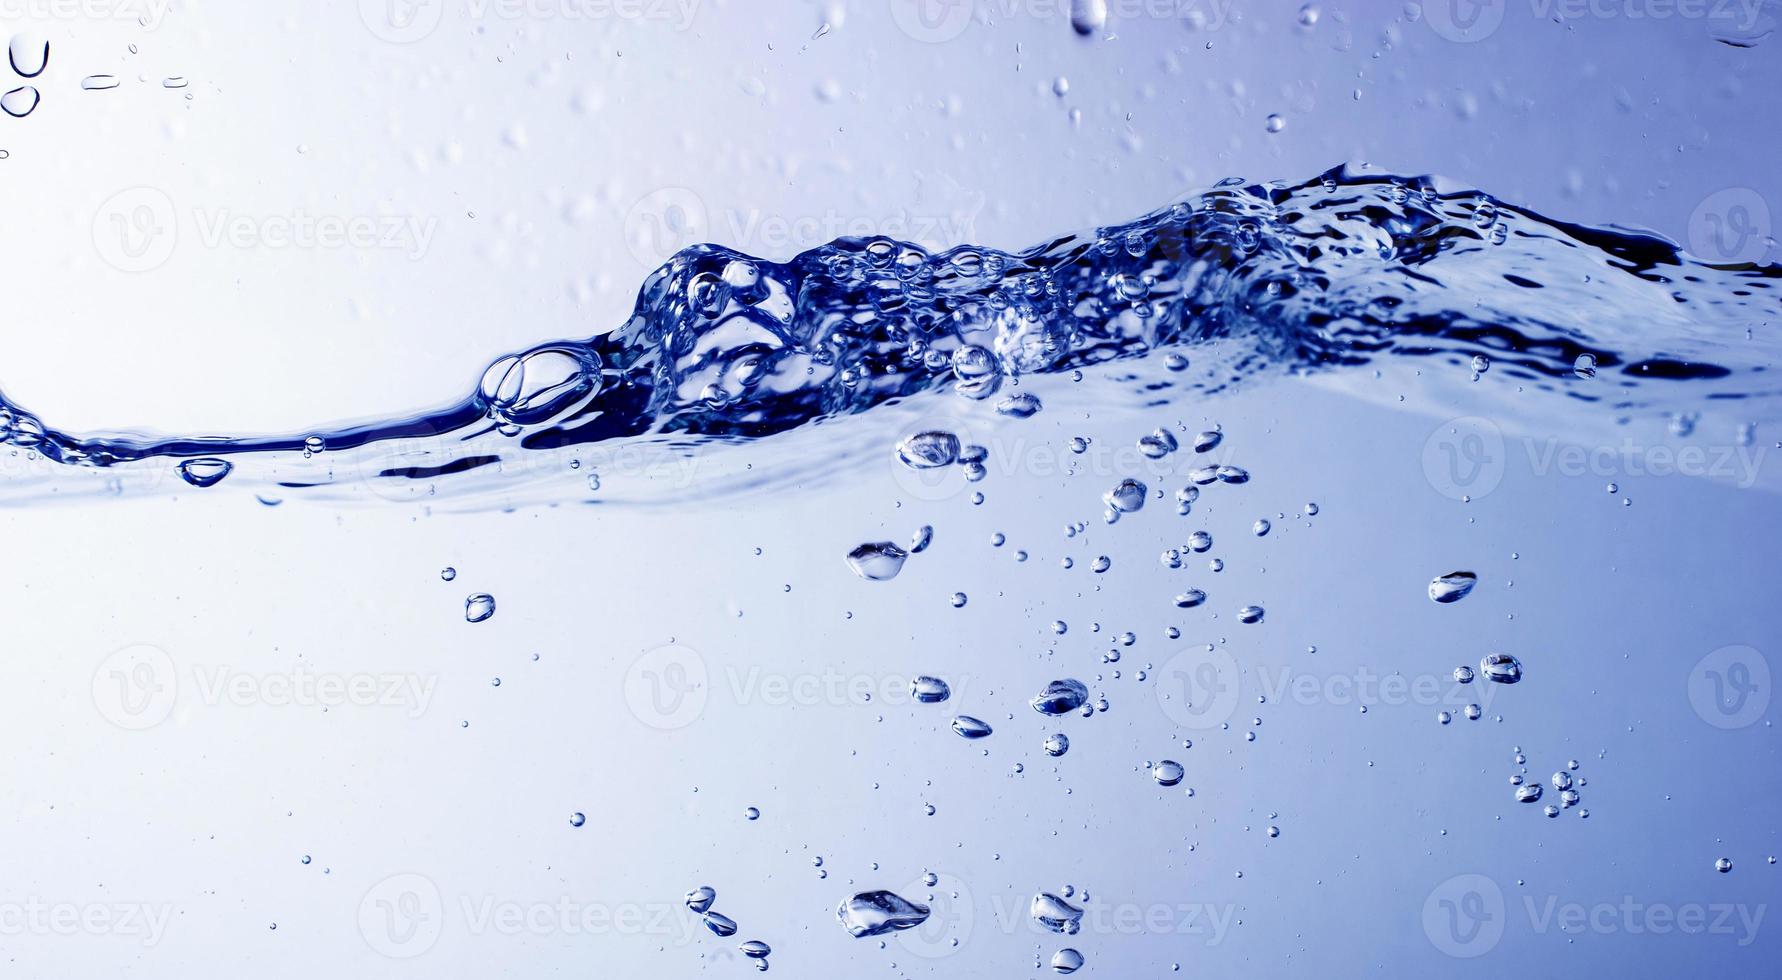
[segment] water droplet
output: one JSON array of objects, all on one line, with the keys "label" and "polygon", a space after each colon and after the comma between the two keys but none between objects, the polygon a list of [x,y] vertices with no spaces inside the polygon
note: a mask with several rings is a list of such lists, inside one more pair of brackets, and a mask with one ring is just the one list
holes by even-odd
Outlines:
[{"label": "water droplet", "polygon": [[714,911],[706,911],[703,916],[703,920],[708,929],[717,936],[726,938],[734,935],[737,930],[737,923],[729,917]]},{"label": "water droplet", "polygon": [[1247,483],[1251,475],[1245,470],[1239,467],[1230,465],[1220,465],[1216,471],[1217,479],[1225,484],[1239,485]]},{"label": "water droplet", "polygon": [[913,536],[907,553],[912,555],[920,553],[926,550],[932,542],[934,532],[931,525],[923,525]]},{"label": "water droplet", "polygon": [[1151,768],[1152,778],[1161,786],[1170,787],[1179,784],[1185,775],[1184,767],[1179,763],[1172,760],[1163,760],[1154,764]]},{"label": "water droplet", "polygon": [[1069,738],[1062,733],[1054,733],[1047,736],[1043,743],[1043,750],[1050,756],[1056,757],[1061,756],[1067,752],[1069,747]]},{"label": "water droplet", "polygon": [[962,737],[973,740],[983,738],[992,734],[992,727],[987,723],[974,717],[966,715],[958,715],[953,720],[951,724],[954,731]]},{"label": "water droplet", "polygon": [[1030,905],[1030,913],[1032,918],[1041,925],[1052,932],[1073,935],[1079,931],[1083,910],[1052,893],[1042,892],[1035,896]]},{"label": "water droplet", "polygon": [[454,567],[448,566],[442,569],[440,573],[440,578],[444,581],[449,582],[454,580],[458,574]]},{"label": "water droplet", "polygon": [[195,487],[204,488],[212,487],[224,479],[233,470],[233,465],[226,460],[215,458],[197,458],[184,461],[178,465],[179,474],[185,482]]},{"label": "water droplet", "polygon": [[1201,433],[1196,437],[1193,446],[1195,453],[1203,453],[1211,451],[1219,445],[1223,437],[1221,432],[1208,430]]},{"label": "water droplet", "polygon": [[1587,380],[1595,378],[1597,373],[1597,359],[1594,354],[1584,353],[1577,356],[1573,366],[1573,372],[1576,377]]},{"label": "water droplet", "polygon": [[16,74],[25,78],[32,78],[42,73],[46,66],[49,56],[49,43],[43,36],[34,33],[22,32],[12,36],[8,48],[10,64]]},{"label": "water droplet", "polygon": [[1261,621],[1265,615],[1265,609],[1260,606],[1252,605],[1241,608],[1237,614],[1240,622],[1247,624],[1253,624]]},{"label": "water droplet", "polygon": [[701,886],[686,893],[684,901],[688,909],[696,913],[702,914],[708,911],[715,900],[716,896],[715,890],[708,886]]},{"label": "water droplet", "polygon": [[945,681],[939,678],[924,675],[913,679],[911,686],[911,693],[914,700],[920,703],[938,703],[946,701],[950,696],[950,687]]},{"label": "water droplet", "polygon": [[1525,803],[1532,803],[1540,800],[1543,792],[1542,786],[1539,782],[1525,784],[1516,788],[1515,797],[1518,802]]},{"label": "water droplet", "polygon": [[585,823],[585,817],[584,813],[578,811],[571,814],[569,821],[572,827],[582,827]]},{"label": "water droplet", "polygon": [[900,442],[896,449],[899,460],[908,468],[920,470],[950,466],[958,460],[961,446],[959,438],[954,434],[946,431],[932,430],[910,435]]},{"label": "water droplet", "polygon": [[874,937],[918,926],[928,918],[930,911],[928,907],[911,902],[889,891],[877,890],[859,893],[843,901],[837,908],[837,919],[854,938]]},{"label": "water droplet", "polygon": [[949,601],[954,608],[962,608],[968,603],[968,596],[963,592],[954,592],[951,596]]},{"label": "water droplet", "polygon": [[1286,125],[1285,119],[1279,114],[1272,113],[1267,116],[1266,123],[1266,131],[1271,134],[1279,133],[1285,129]]},{"label": "water droplet", "polygon": [[738,949],[747,957],[754,959],[761,959],[770,955],[771,947],[765,942],[758,940],[750,940],[739,945]]},{"label": "water droplet", "polygon": [[1732,861],[1726,857],[1721,857],[1715,861],[1715,870],[1721,874],[1729,873],[1732,868]]},{"label": "water droplet", "polygon": [[901,569],[907,556],[904,550],[889,542],[862,543],[846,556],[847,564],[860,578],[870,581],[885,581],[895,578]]},{"label": "water droplet", "polygon": [[1070,20],[1073,30],[1080,36],[1089,37],[1102,30],[1105,25],[1107,14],[1107,0],[1071,0]]},{"label": "water droplet", "polygon": [[1429,582],[1428,593],[1430,600],[1443,604],[1456,602],[1470,594],[1477,582],[1476,574],[1466,571],[1456,571],[1438,577]]},{"label": "water droplet", "polygon": [[1174,598],[1175,607],[1184,609],[1198,607],[1206,601],[1207,596],[1204,591],[1197,589],[1190,589]]},{"label": "water droplet", "polygon": [[1178,447],[1178,443],[1174,436],[1166,430],[1159,428],[1152,433],[1142,437],[1138,441],[1138,447],[1142,454],[1151,459],[1160,459],[1175,451]]},{"label": "water droplet", "polygon": [[1315,26],[1320,18],[1320,9],[1316,4],[1308,3],[1302,6],[1298,13],[1298,21],[1300,25],[1307,27]]},{"label": "water droplet", "polygon": [[1084,965],[1084,956],[1077,950],[1069,947],[1058,950],[1051,959],[1051,968],[1061,974],[1072,974]]},{"label": "water droplet", "polygon": [[1144,505],[1149,490],[1145,484],[1135,479],[1127,478],[1104,494],[1103,499],[1108,506],[1117,512],[1128,513],[1139,511]]},{"label": "water droplet", "polygon": [[1042,405],[1038,397],[1030,393],[1023,392],[1007,397],[997,404],[996,410],[999,414],[1010,417],[1022,419],[1030,418],[1041,410]]},{"label": "water droplet", "polygon": [[1266,536],[1272,528],[1271,523],[1266,519],[1258,519],[1253,525],[1253,533],[1259,537]]},{"label": "water droplet", "polygon": [[745,818],[750,821],[755,821],[759,819],[760,815],[760,809],[754,806],[747,806],[744,811]]},{"label": "water droplet", "polygon": [[1052,715],[1061,715],[1077,710],[1088,700],[1088,692],[1086,686],[1078,680],[1068,678],[1051,681],[1042,692],[1029,701],[1035,710],[1043,714]]},{"label": "water droplet", "polygon": [[116,76],[107,74],[97,74],[84,77],[81,84],[82,90],[99,91],[115,89],[118,85],[119,81]]},{"label": "water droplet", "polygon": [[1454,668],[1453,673],[1453,677],[1456,682],[1462,684],[1469,684],[1475,679],[1475,673],[1471,667],[1466,665],[1461,665]]},{"label": "water droplet", "polygon": [[484,622],[493,616],[496,610],[496,602],[493,596],[487,593],[476,593],[467,597],[465,601],[465,617],[466,621],[474,624]]},{"label": "water droplet", "polygon": [[1516,657],[1506,653],[1490,653],[1481,660],[1480,671],[1487,680],[1503,684],[1516,684],[1522,679],[1522,666]]}]

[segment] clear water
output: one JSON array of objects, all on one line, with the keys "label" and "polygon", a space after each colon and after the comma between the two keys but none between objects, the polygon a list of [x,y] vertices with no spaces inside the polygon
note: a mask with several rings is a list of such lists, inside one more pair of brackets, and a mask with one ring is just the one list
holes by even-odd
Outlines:
[{"label": "clear water", "polygon": [[[10,682],[0,687],[11,848],[0,858],[0,939],[22,976],[1763,976],[1775,960],[1781,799],[1771,665],[1782,313],[1773,241],[1753,255],[1686,247],[1643,225],[1644,198],[1593,224],[1524,201],[1529,169],[1501,164],[1501,194],[1358,164],[1273,182],[1174,180],[1146,171],[1140,205],[1119,208],[1090,190],[1100,219],[1155,206],[1141,219],[1064,234],[1072,220],[1051,181],[1022,185],[1030,248],[910,240],[888,233],[810,242],[802,251],[697,241],[616,286],[631,312],[580,333],[498,326],[433,329],[403,354],[406,378],[444,348],[468,365],[505,329],[527,337],[433,409],[330,422],[361,414],[346,394],[309,405],[309,428],[246,436],[94,419],[37,383],[0,397]],[[1004,24],[1041,65],[1033,99],[1062,116],[1061,102],[1111,83],[1081,51],[1212,52],[1272,38],[1332,62],[1347,103],[1353,67],[1455,26],[1418,7],[1382,27],[1337,4],[1225,24],[1230,8],[1192,9],[1194,32],[1154,42],[1126,4],[1058,7],[1057,17],[980,6],[963,35],[1001,50]],[[103,78],[220,97],[199,70],[232,52],[100,76],[97,57],[43,80],[41,120]],[[721,8],[707,32],[660,48],[639,42],[629,56],[715,61],[759,17]],[[1319,121],[1291,96],[1241,107],[1253,139],[1311,139]],[[300,373],[276,359],[181,390],[250,411],[241,391]],[[792,44],[841,44],[874,22],[858,5],[800,18]],[[1708,26],[1715,57],[1773,57],[1762,20]],[[502,64],[544,32],[440,34]],[[1421,63],[1433,86],[1469,54],[1459,41]],[[523,296],[531,278],[511,269],[477,287]],[[1693,109],[1715,134],[1731,130],[1705,95]],[[466,275],[427,274],[428,289],[451,292]],[[1500,41],[1546,30],[1511,18]]]}]

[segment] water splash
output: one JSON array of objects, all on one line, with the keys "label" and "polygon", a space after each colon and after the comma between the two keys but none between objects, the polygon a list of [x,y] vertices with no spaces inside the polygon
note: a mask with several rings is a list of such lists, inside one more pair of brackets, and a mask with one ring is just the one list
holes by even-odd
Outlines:
[{"label": "water splash", "polygon": [[[1745,402],[1758,413],[1782,390],[1770,377],[1782,307],[1776,265],[1706,264],[1655,235],[1563,223],[1444,181],[1337,169],[1299,185],[1232,180],[1127,224],[1062,237],[1015,254],[967,245],[936,253],[885,238],[836,240],[779,265],[711,244],[686,248],[646,279],[628,321],[590,340],[552,342],[496,361],[469,397],[431,413],[285,438],[77,436],[56,430],[0,396],[0,440],[26,452],[6,486],[12,499],[154,488],[164,472],[201,457],[230,463],[229,485],[273,486],[335,499],[417,499],[512,488],[542,476],[574,476],[588,499],[602,498],[600,466],[579,472],[591,448],[633,450],[669,469],[723,444],[747,443],[949,386],[967,399],[985,399],[1027,378],[1175,348],[1236,343],[1239,349],[1219,386],[1277,373],[1332,374],[1392,357],[1456,364],[1458,382],[1478,357],[1528,391],[1601,404],[1615,415],[1684,414],[1706,402]],[[1005,399],[1011,415],[1038,412],[1039,400],[1024,390]],[[750,470],[749,480],[798,477]]]}]

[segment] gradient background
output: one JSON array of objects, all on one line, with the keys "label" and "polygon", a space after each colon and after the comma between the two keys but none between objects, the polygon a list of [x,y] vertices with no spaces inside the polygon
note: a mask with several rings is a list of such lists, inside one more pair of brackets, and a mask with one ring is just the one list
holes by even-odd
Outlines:
[{"label": "gradient background", "polygon": [[[0,726],[16,762],[0,796],[16,845],[0,857],[0,948],[23,975],[680,976],[748,971],[733,942],[767,940],[776,975],[1034,976],[1061,944],[1082,949],[1091,975],[1396,975],[1761,973],[1776,958],[1778,763],[1766,673],[1782,624],[1761,591],[1776,575],[1772,420],[1758,408],[1752,479],[1559,473],[1537,462],[1543,446],[1678,445],[1659,419],[1639,419],[1604,441],[1601,418],[1528,410],[1501,376],[1452,398],[1397,371],[1144,406],[1127,373],[1162,374],[1154,363],[1039,383],[1048,411],[1016,424],[943,396],[849,420],[861,447],[940,420],[992,448],[991,478],[978,487],[914,485],[880,455],[804,487],[655,508],[526,507],[447,515],[422,504],[263,507],[242,490],[7,510],[0,585],[14,600],[11,683],[0,689]],[[1774,260],[1776,39],[1733,48],[1713,36],[1765,37],[1776,9],[1638,4],[1323,5],[1309,28],[1294,4],[1114,4],[1105,37],[1077,38],[1058,3],[695,4],[688,18],[596,4],[56,4],[19,0],[0,15],[50,39],[41,106],[0,126],[9,196],[7,395],[63,428],[254,433],[395,413],[461,396],[496,354],[616,324],[662,250],[702,237],[778,258],[843,232],[1019,247],[1066,230],[1123,220],[1228,175],[1299,180],[1345,160],[1455,178],[1558,218],[1654,228],[1717,260]],[[1218,423],[1250,485],[1212,488],[1186,521],[1161,500],[1111,528],[1100,524],[1100,492],[1151,467],[1129,447],[1158,424],[1194,432]],[[881,886],[936,905],[929,927],[885,942],[850,939],[831,919],[840,898]],[[1529,679],[1491,693],[1485,721],[1437,725],[1434,712],[1485,694],[1438,683],[1493,648],[1521,656]],[[1549,819],[1510,798],[1516,746],[1535,781],[1578,758],[1590,817]],[[938,542],[889,584],[855,580],[839,558],[862,540],[902,540],[928,522]],[[276,685],[303,676],[429,692],[421,700],[282,704]],[[300,214],[398,229],[393,243],[279,246],[270,237]],[[1093,919],[1067,943],[1030,925],[1027,901],[1069,883],[1090,892]],[[1055,676],[1079,676],[1112,710],[1048,725],[1024,701]],[[1505,447],[1464,482],[1443,467],[1458,434],[1501,429]],[[680,894],[706,883],[742,932],[721,942],[679,907]],[[1735,662],[1762,682],[1740,713],[1724,715],[1700,692]],[[1210,529],[1225,571],[1163,569],[1156,554]],[[1476,594],[1451,608],[1427,601],[1428,578],[1458,567],[1481,574]],[[805,457],[820,443],[797,433],[743,451],[756,468]],[[1437,688],[1435,698],[1347,692],[1349,680],[1391,676]],[[909,705],[902,692],[919,672],[954,682],[947,705]],[[1702,930],[1654,932],[1649,917],[1711,907]],[[955,711],[984,717],[997,735],[967,744],[945,727]],[[1144,767],[1167,756],[1189,767],[1182,787],[1159,789]],[[1214,715],[1184,717],[1175,706],[1212,676]],[[494,619],[466,625],[462,601],[473,590],[497,595]],[[131,908],[168,917],[153,939],[113,918]],[[1212,594],[1207,609],[1178,614],[1168,599],[1191,584]],[[1284,669],[1317,693],[1258,700]],[[1737,209],[1751,235],[1715,240],[1710,219]],[[1570,932],[1542,912],[1613,906]],[[248,685],[239,698],[204,693],[218,669]],[[1693,443],[1728,448],[1731,427],[1702,425]],[[70,926],[28,916],[36,904],[74,910]],[[1180,482],[1181,455],[1149,479],[1166,492]],[[245,219],[244,239],[209,239],[223,219]],[[1073,747],[1054,761],[1038,747],[1056,729]],[[1267,606],[1264,624],[1237,625],[1237,607]],[[94,73],[119,75],[118,89],[81,91]],[[1104,448],[1068,458],[1075,434]],[[1470,916],[1448,930],[1443,900]]]}]

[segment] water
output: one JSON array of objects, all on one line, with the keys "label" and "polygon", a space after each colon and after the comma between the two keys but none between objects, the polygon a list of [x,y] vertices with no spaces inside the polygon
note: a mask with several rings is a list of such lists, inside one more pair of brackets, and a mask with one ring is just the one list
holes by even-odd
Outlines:
[{"label": "water", "polygon": [[[464,332],[493,345],[493,324],[438,332],[458,396],[437,408],[348,424],[332,396],[283,435],[156,434],[154,412],[64,424],[44,388],[8,380],[3,431],[13,676],[5,690],[15,848],[0,911],[26,912],[26,898],[109,918],[102,937],[23,926],[8,939],[20,972],[420,975],[621,975],[930,976],[1418,975],[1762,973],[1774,959],[1776,758],[1769,691],[1777,618],[1760,591],[1776,572],[1776,266],[1697,259],[1655,234],[1571,224],[1544,190],[1550,157],[1523,146],[1529,173],[1497,168],[1502,197],[1431,177],[1298,165],[1292,149],[1357,84],[1374,100],[1432,28],[1323,4],[1284,12],[1293,42],[1342,65],[1320,88],[1218,78],[1208,61],[1260,43],[1260,20],[1168,33],[1186,68],[1145,77],[1178,112],[1241,112],[1240,121],[1185,129],[1284,181],[1219,183],[1128,222],[1048,154],[1048,194],[1007,193],[1057,231],[1094,212],[1110,223],[1019,250],[920,247],[888,234],[783,250],[696,243],[642,277],[602,268],[637,300],[617,325],[507,310],[526,349],[469,371]],[[935,65],[1013,58],[1060,131],[1115,104],[1152,143],[1122,159],[1123,175],[1170,157],[1153,104],[1112,86],[1093,61],[1158,36],[1117,5],[1087,4],[1045,25],[1069,55],[1021,53],[979,21]],[[469,44],[549,101],[578,66],[649,63],[654,35],[618,35],[573,54],[526,45],[492,21],[375,62],[390,72]],[[77,80],[117,63],[49,61],[33,126],[68,106],[197,93],[200,108],[167,136],[208,129],[202,101],[238,87],[154,48],[117,92],[84,94]],[[467,192],[451,209],[522,244],[476,284],[505,297],[551,290],[526,234],[427,145],[428,175]],[[823,104],[984,124],[989,94],[968,88],[954,109],[909,71],[899,100],[862,98],[851,81]],[[871,12],[827,6],[758,51],[818,59]],[[1681,96],[1643,97],[1638,73],[1595,66],[1631,93],[1619,131],[1648,132]],[[726,76],[683,109],[697,126],[735,89],[778,111],[786,92]],[[319,167],[346,146],[303,125],[268,142]],[[511,184],[573,211],[512,140],[502,143]],[[1718,164],[1735,173],[1746,141],[1706,122]],[[204,402],[241,379],[194,372],[180,398]],[[1645,155],[1701,160],[1699,141],[1663,135]],[[302,369],[358,377],[320,341]],[[1190,180],[1122,179],[1159,204]],[[739,165],[731,178],[755,195],[783,181]],[[1505,65],[1507,95],[1484,98],[1486,114],[1527,96]],[[1631,224],[1656,180],[1625,182]],[[467,102],[451,119],[515,122]],[[534,147],[567,132],[534,116]],[[425,133],[424,112],[376,121]]]}]

